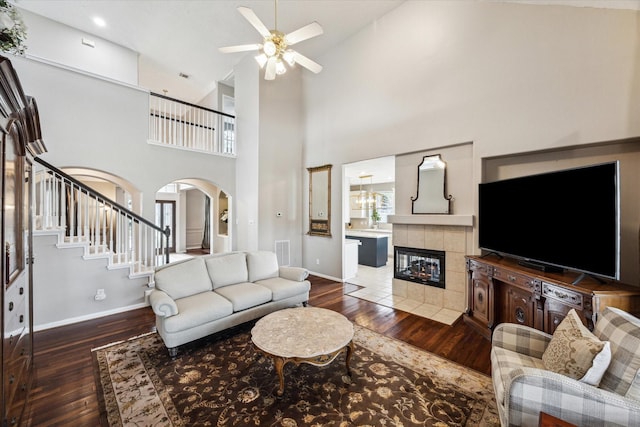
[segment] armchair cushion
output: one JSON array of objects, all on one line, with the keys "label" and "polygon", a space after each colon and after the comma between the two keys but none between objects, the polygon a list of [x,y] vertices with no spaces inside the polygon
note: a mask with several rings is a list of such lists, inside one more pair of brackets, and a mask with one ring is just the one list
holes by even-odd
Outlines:
[{"label": "armchair cushion", "polygon": [[636,400],[640,401],[640,370],[638,370],[631,385],[628,390],[625,396],[625,397]]},{"label": "armchair cushion", "polygon": [[542,356],[542,360],[546,369],[561,374],[577,379],[584,377],[588,370],[592,367],[594,358],[603,350],[605,344],[597,338],[585,327],[574,309],[572,308],[556,329],[547,347]]},{"label": "armchair cushion", "polygon": [[596,322],[594,332],[600,340],[610,340],[612,357],[611,362],[600,383],[600,388],[614,392],[623,396],[627,393],[640,367],[640,319],[619,309],[611,307],[606,307]]}]

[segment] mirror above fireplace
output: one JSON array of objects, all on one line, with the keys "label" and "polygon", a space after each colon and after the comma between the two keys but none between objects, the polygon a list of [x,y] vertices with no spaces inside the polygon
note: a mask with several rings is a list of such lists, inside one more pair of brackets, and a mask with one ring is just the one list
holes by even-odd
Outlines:
[{"label": "mirror above fireplace", "polygon": [[431,155],[429,156],[424,156],[422,162],[418,167],[417,182],[417,196],[411,198],[412,202],[412,214],[450,214],[450,205],[451,195],[446,195],[446,163],[440,159],[440,155]]}]

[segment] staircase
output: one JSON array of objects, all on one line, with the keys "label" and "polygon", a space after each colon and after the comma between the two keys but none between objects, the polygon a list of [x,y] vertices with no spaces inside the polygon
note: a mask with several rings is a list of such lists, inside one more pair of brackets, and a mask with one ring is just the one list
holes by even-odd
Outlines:
[{"label": "staircase", "polygon": [[169,263],[169,228],[163,229],[114,201],[110,199],[39,158],[34,158],[34,166],[34,222],[34,235],[57,235],[57,248],[84,248],[83,259],[107,259],[107,269],[129,269],[128,278],[135,279],[147,277],[149,285],[153,283],[153,274],[155,267]]}]

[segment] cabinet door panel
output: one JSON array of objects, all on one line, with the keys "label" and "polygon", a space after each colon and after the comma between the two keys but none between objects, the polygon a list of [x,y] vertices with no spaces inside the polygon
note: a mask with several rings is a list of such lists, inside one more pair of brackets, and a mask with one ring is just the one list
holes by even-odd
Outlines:
[{"label": "cabinet door panel", "polygon": [[507,307],[507,321],[513,323],[525,325],[530,327],[534,327],[534,316],[535,308],[533,296],[531,293],[514,287],[509,287],[506,294],[507,299],[506,303]]},{"label": "cabinet door panel", "polygon": [[489,296],[489,284],[488,279],[484,275],[474,272],[472,276],[472,289],[473,293],[472,304],[472,308],[473,316],[480,321],[488,325],[490,323]]}]

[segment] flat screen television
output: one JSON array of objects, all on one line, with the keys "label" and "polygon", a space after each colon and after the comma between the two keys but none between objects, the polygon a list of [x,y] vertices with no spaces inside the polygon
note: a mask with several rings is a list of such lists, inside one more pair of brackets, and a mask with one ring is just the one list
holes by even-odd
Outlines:
[{"label": "flat screen television", "polygon": [[619,161],[606,163],[515,178],[479,184],[479,246],[483,250],[513,257],[525,265],[546,271],[561,270],[570,270],[595,276],[619,280],[620,270]]}]

